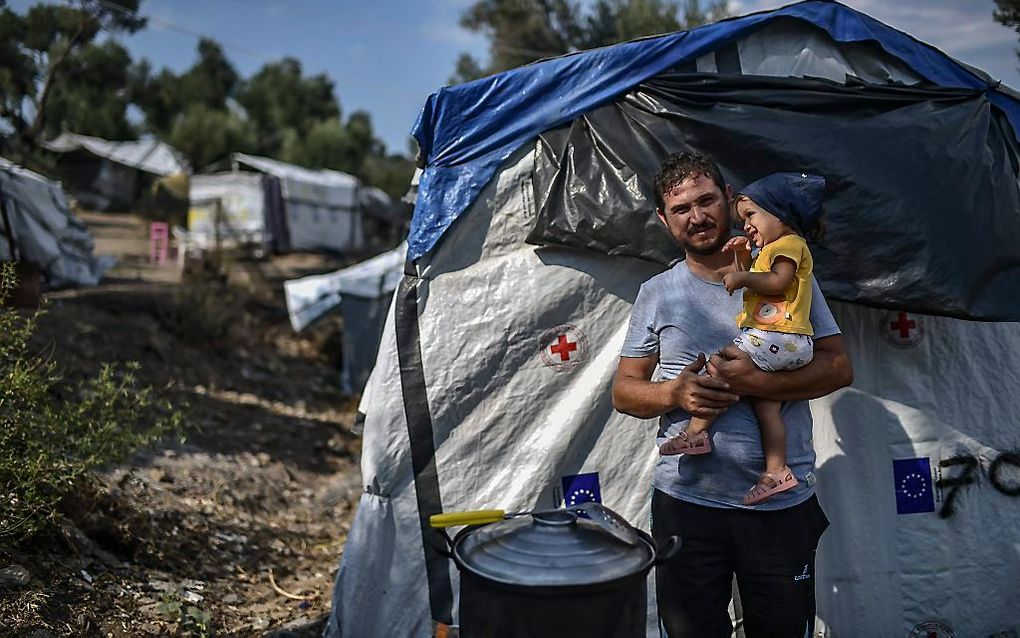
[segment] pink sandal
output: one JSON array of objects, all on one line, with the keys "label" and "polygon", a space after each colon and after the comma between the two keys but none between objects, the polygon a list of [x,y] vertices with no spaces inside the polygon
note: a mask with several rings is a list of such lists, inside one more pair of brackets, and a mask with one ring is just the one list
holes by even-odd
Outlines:
[{"label": "pink sandal", "polygon": [[688,437],[687,431],[681,431],[678,435],[668,440],[659,447],[659,451],[660,455],[675,455],[683,453],[689,455],[698,455],[710,453],[712,449],[710,438],[707,431]]},{"label": "pink sandal", "polygon": [[[799,483],[789,466],[785,466],[781,472],[775,474],[766,472],[761,474],[758,482],[748,492],[743,499],[743,505],[756,505],[779,493],[796,487]],[[765,479],[771,479],[772,484],[765,482]]]}]

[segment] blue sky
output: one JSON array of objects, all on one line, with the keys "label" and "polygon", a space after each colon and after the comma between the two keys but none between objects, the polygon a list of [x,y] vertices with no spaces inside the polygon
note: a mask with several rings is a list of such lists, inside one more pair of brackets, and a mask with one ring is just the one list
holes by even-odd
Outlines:
[{"label": "blue sky", "polygon": [[[458,27],[459,16],[472,0],[387,0],[339,2],[324,0],[142,0],[141,12],[154,18],[147,29],[122,40],[136,58],[147,57],[155,66],[183,70],[194,62],[197,36],[180,32],[180,28],[219,40],[242,75],[248,76],[267,61],[289,55],[302,61],[306,73],[325,73],[333,79],[344,114],[360,109],[370,112],[376,132],[391,151],[405,151],[409,131],[427,95],[448,82],[459,54],[464,51],[485,58],[487,41]],[[847,4],[939,48],[954,57],[982,69],[1011,86],[1020,87],[1016,33],[993,21],[994,0],[843,0]],[[781,0],[729,0],[733,15],[778,7],[788,3]],[[19,11],[32,3],[28,0],[14,0],[8,4]]]}]

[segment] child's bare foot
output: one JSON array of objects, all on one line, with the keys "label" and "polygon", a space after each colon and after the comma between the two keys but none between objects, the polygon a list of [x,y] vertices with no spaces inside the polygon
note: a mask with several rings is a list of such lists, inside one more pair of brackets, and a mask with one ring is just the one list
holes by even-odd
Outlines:
[{"label": "child's bare foot", "polygon": [[711,442],[707,431],[702,431],[695,434],[689,434],[685,431],[681,431],[678,435],[668,440],[660,446],[659,451],[660,455],[675,455],[679,454],[696,455],[711,453]]},{"label": "child's bare foot", "polygon": [[764,472],[760,477],[757,483],[748,491],[743,500],[743,505],[756,505],[781,492],[791,489],[800,484],[788,466],[784,466],[780,472]]}]

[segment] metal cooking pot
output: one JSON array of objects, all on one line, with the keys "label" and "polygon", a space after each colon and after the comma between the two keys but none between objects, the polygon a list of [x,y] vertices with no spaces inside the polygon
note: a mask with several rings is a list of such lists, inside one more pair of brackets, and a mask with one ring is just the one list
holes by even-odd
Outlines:
[{"label": "metal cooking pot", "polygon": [[460,572],[460,635],[465,638],[606,637],[644,637],[646,628],[646,575],[652,567],[672,557],[680,549],[680,539],[674,536],[660,553],[649,535],[635,528],[634,543],[625,542],[602,527],[565,509],[512,518],[483,526],[467,527],[452,540],[443,532],[452,557]]}]

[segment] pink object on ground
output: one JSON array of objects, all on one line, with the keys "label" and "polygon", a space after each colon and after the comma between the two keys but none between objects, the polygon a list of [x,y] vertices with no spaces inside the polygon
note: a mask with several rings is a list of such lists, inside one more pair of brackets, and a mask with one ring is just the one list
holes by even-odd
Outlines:
[{"label": "pink object on ground", "polygon": [[689,438],[686,431],[682,431],[676,436],[668,440],[659,447],[659,451],[660,455],[675,455],[683,453],[689,455],[697,455],[710,453],[712,449],[710,438],[706,430]]},{"label": "pink object on ground", "polygon": [[[743,500],[743,505],[754,505],[762,502],[774,495],[779,493],[796,487],[799,483],[788,465],[780,472],[775,474],[766,472],[762,474],[757,484],[750,489]],[[770,485],[762,481],[766,478],[770,478],[774,483]]]},{"label": "pink object on ground", "polygon": [[169,228],[167,223],[163,222],[152,222],[149,227],[150,249],[150,263],[154,262],[158,265],[163,265],[167,260],[169,241]]}]

